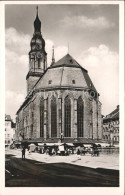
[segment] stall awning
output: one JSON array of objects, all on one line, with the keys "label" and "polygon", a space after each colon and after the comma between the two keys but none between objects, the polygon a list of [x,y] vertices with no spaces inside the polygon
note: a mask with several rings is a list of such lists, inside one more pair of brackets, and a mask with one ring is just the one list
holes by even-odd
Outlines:
[{"label": "stall awning", "polygon": [[96,143],[99,144],[102,146],[100,147],[109,147],[110,144],[106,143]]},{"label": "stall awning", "polygon": [[92,147],[92,144],[83,144],[84,147]]},{"label": "stall awning", "polygon": [[72,143],[66,143],[67,146],[74,146],[74,144]]}]

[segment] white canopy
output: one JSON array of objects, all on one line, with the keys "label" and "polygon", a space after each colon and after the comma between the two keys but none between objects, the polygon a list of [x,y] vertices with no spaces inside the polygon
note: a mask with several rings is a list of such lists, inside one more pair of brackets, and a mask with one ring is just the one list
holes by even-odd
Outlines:
[{"label": "white canopy", "polygon": [[36,146],[36,145],[32,143],[28,146]]},{"label": "white canopy", "polygon": [[44,146],[44,143],[38,143],[39,146]]},{"label": "white canopy", "polygon": [[72,143],[66,143],[66,145],[70,146],[74,146],[74,144]]},{"label": "white canopy", "polygon": [[84,147],[92,147],[92,144],[83,144]]},{"label": "white canopy", "polygon": [[54,146],[54,143],[45,143],[44,147],[45,146]]},{"label": "white canopy", "polygon": [[54,143],[55,146],[59,146],[64,145],[64,143]]},{"label": "white canopy", "polygon": [[109,146],[111,144],[105,143],[95,143],[98,145],[99,144],[103,147]]}]

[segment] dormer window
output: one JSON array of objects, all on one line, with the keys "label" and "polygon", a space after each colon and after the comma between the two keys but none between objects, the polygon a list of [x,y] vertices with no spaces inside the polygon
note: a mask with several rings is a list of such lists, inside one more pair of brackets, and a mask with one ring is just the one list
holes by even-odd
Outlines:
[{"label": "dormer window", "polygon": [[71,59],[70,58],[70,63],[73,64],[73,60]]},{"label": "dormer window", "polygon": [[49,79],[48,84],[51,84],[52,82],[52,80],[50,80]]},{"label": "dormer window", "polygon": [[72,83],[75,84],[75,80],[72,80]]}]

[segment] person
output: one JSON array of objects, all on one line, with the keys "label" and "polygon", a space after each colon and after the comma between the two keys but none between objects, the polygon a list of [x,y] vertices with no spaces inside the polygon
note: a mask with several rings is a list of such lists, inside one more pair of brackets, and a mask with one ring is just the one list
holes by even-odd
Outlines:
[{"label": "person", "polygon": [[80,153],[80,149],[77,150],[78,160],[81,160]]},{"label": "person", "polygon": [[95,149],[96,148],[92,147],[90,149],[91,156],[94,156]]},{"label": "person", "polygon": [[78,148],[77,153],[77,155],[80,155],[80,150]]},{"label": "person", "polygon": [[22,154],[22,160],[25,159],[25,147],[23,145]]}]

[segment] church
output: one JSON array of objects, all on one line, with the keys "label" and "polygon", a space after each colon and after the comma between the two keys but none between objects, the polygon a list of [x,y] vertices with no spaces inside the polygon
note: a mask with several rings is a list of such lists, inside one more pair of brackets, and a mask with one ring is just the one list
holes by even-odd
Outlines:
[{"label": "church", "polygon": [[54,55],[54,47],[52,54],[52,60],[51,64],[47,67],[47,54],[45,50],[45,41],[41,32],[41,22],[38,15],[38,7],[37,9],[36,18],[34,22],[34,33],[30,43],[31,48],[29,52],[29,70],[26,76],[27,90],[27,95],[23,103],[18,110],[16,114],[17,115],[16,119],[17,127],[16,131],[21,140],[30,140],[37,141],[43,143],[56,143],[60,142],[69,143],[88,143],[95,140],[102,140],[102,125],[101,104],[99,100],[99,94],[93,84],[88,74],[88,71],[81,66],[69,53],[56,62]]}]

